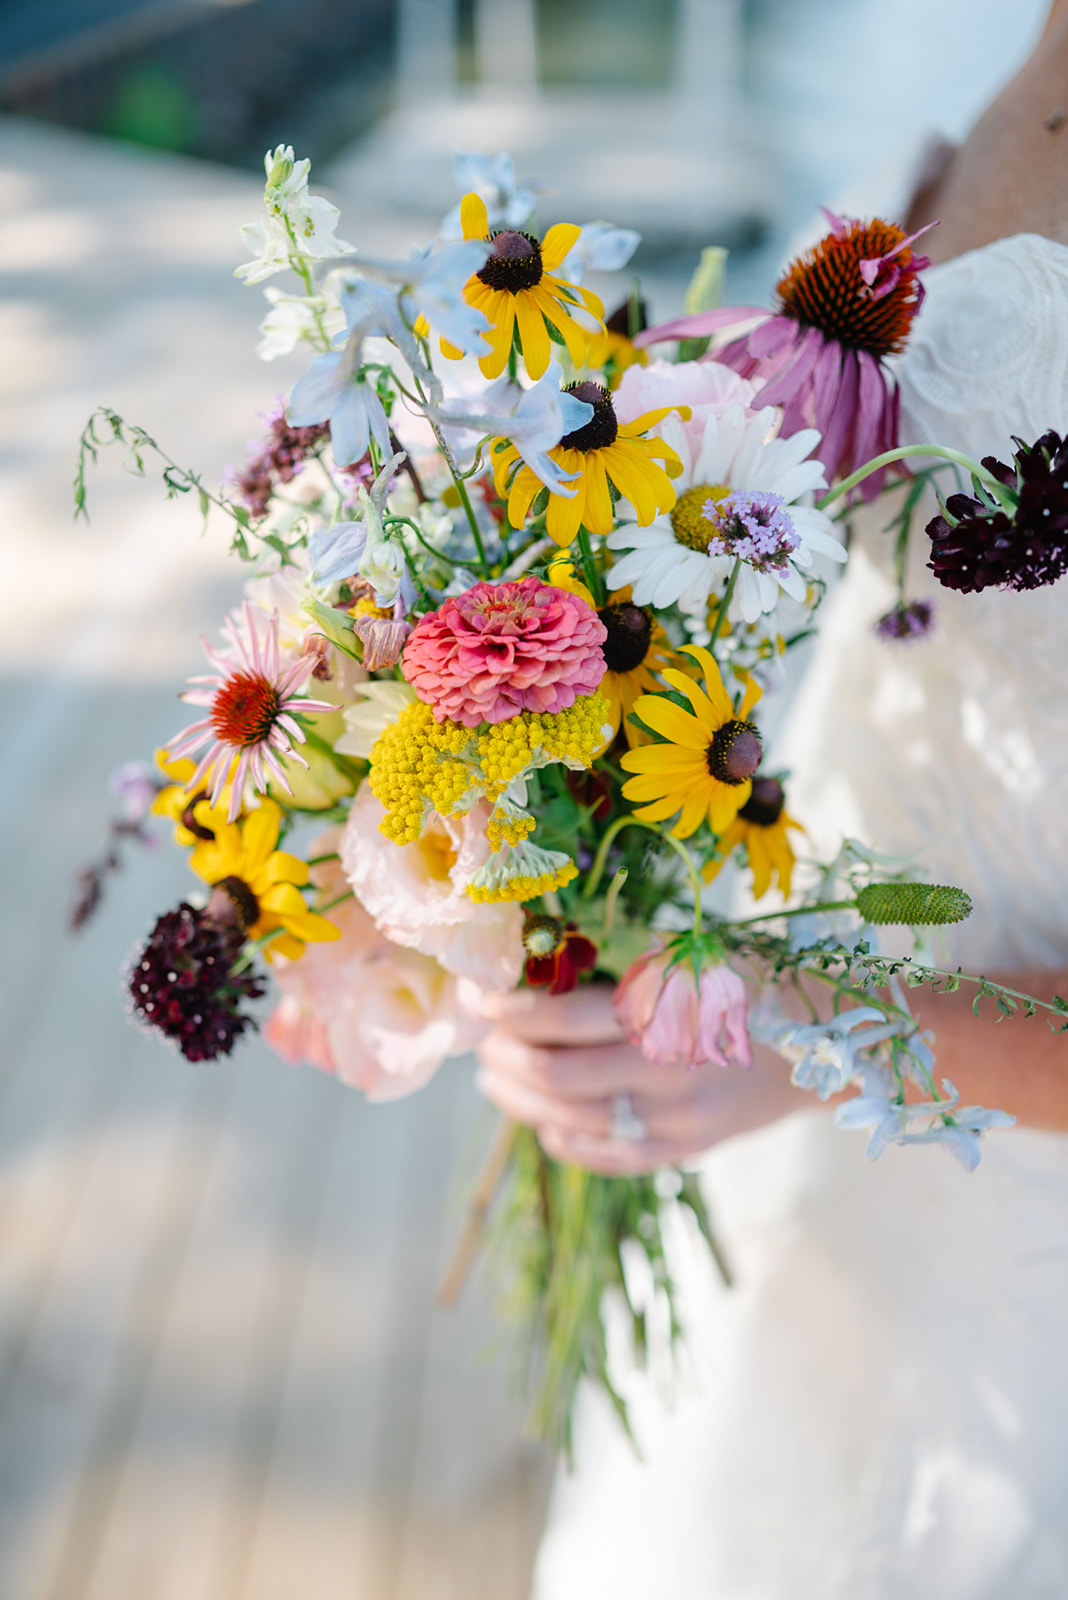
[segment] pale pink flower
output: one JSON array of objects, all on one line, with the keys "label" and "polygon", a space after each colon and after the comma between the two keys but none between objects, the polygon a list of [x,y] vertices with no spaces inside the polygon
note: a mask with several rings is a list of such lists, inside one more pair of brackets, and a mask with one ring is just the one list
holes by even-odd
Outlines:
[{"label": "pale pink flower", "polygon": [[685,422],[675,413],[670,420],[677,423],[677,430],[691,445],[694,456],[699,452],[709,418],[719,419],[739,407],[749,416],[757,386],[727,366],[713,360],[674,363],[658,359],[644,366],[637,363],[626,369],[612,399],[619,421],[632,421],[646,412],[668,406],[689,406],[692,416]]},{"label": "pale pink flower", "polygon": [[602,645],[608,634],[596,613],[579,597],[528,575],[519,582],[479,583],[460,596],[446,600],[441,608],[420,620],[403,651],[403,673],[420,698],[431,706],[438,721],[450,719],[469,727],[506,720],[521,712],[554,713],[568,709],[580,695],[592,694],[606,672]]},{"label": "pale pink flower", "polygon": [[640,1048],[647,1059],[658,1065],[683,1064],[690,1068],[706,1065],[751,1067],[752,1059],[747,1027],[746,989],[740,976],[724,963],[702,966],[698,982],[688,959],[671,965],[671,950],[655,947],[633,963],[624,973],[615,992],[615,1010],[628,1041]]},{"label": "pale pink flower", "polygon": [[506,991],[517,987],[524,963],[522,910],[515,902],[474,902],[464,890],[491,852],[485,829],[491,808],[482,801],[464,816],[431,816],[419,841],[401,846],[386,838],[378,829],[386,810],[365,783],[355,797],[339,845],[342,864],[350,885],[383,937],[437,959],[448,972],[474,980],[485,988]]},{"label": "pale pink flower", "polygon": [[[330,917],[343,931],[340,939],[329,944],[329,957],[320,959],[327,945],[309,946],[300,962],[277,961],[274,972],[284,994],[266,1028],[267,1041],[289,1062],[304,1061],[336,1075],[345,1083],[362,1089],[370,1100],[396,1099],[423,1087],[446,1058],[473,1049],[493,1025],[476,1014],[481,993],[476,985],[448,973],[435,959],[385,941],[355,898],[334,907]],[[327,892],[343,892],[344,880],[337,862],[315,872]]]},{"label": "pale pink flower", "polygon": [[243,628],[229,615],[222,626],[223,646],[218,650],[202,637],[203,648],[216,672],[187,680],[195,687],[181,695],[186,702],[210,708],[209,715],[186,728],[165,746],[171,757],[187,757],[207,746],[188,785],[192,790],[206,782],[213,806],[229,780],[233,783],[228,818],[232,823],[241,808],[246,781],[251,777],[256,792],[264,793],[273,779],[288,793],[293,793],[280,758],[309,765],[294,747],[307,738],[295,714],[331,711],[335,708],[327,702],[298,695],[321,659],[314,649],[285,661],[279,645],[277,612],[267,618],[246,600],[242,606]]}]

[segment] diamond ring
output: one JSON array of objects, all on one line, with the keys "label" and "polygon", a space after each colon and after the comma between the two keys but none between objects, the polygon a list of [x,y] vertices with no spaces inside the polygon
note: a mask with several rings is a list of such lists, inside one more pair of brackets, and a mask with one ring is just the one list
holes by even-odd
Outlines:
[{"label": "diamond ring", "polygon": [[621,1093],[612,1097],[610,1133],[614,1140],[622,1142],[635,1143],[643,1141],[647,1136],[647,1130],[643,1121],[637,1113],[629,1094]]}]

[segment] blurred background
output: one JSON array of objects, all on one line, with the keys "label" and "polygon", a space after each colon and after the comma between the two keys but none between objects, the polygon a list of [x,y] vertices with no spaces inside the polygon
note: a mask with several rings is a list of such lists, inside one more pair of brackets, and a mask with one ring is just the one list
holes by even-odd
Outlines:
[{"label": "blurred background", "polygon": [[[643,230],[638,265],[658,317],[675,312],[701,245],[729,245],[728,297],[766,299],[788,235],[823,201],[927,127],[957,136],[1031,49],[1046,8],[1039,0],[548,0],[31,0],[0,5],[0,850],[0,1597],[18,1600],[522,1600],[547,1500],[553,1463],[527,1440],[484,1288],[473,1283],[456,1311],[436,1311],[432,1299],[490,1130],[465,1063],[451,1063],[421,1096],[380,1108],[316,1073],[286,1068],[255,1042],[231,1061],[194,1069],[126,1024],[119,969],[154,917],[187,891],[185,863],[166,844],[128,859],[94,925],[75,939],[65,934],[74,871],[106,848],[109,773],[170,737],[184,721],[174,697],[240,585],[221,526],[199,536],[196,508],[126,474],[113,450],[89,478],[90,527],[71,523],[70,485],[79,434],[92,407],[104,402],[147,429],[174,458],[215,484],[304,365],[300,357],[265,366],[253,354],[264,301],[231,276],[243,255],[237,227],[258,215],[264,149],[289,141],[342,210],[341,235],[380,254],[427,241],[452,203],[451,150],[513,151],[520,176],[543,188],[540,221],[606,219]],[[719,1221],[738,1261],[746,1244]]]}]

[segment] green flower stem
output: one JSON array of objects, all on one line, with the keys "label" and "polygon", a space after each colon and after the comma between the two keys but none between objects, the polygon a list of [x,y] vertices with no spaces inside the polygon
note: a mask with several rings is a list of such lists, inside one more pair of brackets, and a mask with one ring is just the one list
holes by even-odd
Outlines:
[{"label": "green flower stem", "polygon": [[409,517],[390,515],[383,519],[384,529],[400,525],[407,526],[430,554],[448,565],[480,571],[480,564],[476,562],[455,558],[436,548],[428,541],[419,526]]},{"label": "green flower stem", "polygon": [[741,560],[737,559],[734,565],[716,617],[710,640],[707,647],[713,653],[727,616],[728,607],[738,580],[741,566]]},{"label": "green flower stem", "polygon": [[751,917],[724,924],[732,928],[747,927],[752,925],[787,917],[843,910],[857,910],[856,900],[824,902],[762,913]]},{"label": "green flower stem", "polygon": [[318,915],[323,915],[340,904],[350,899],[355,899],[354,891],[350,890],[336,896],[321,906],[313,908],[314,913]]},{"label": "green flower stem", "polygon": [[340,859],[338,852],[328,852],[313,857],[307,858],[306,864],[309,868],[315,866],[331,861]]},{"label": "green flower stem", "polygon": [[469,524],[483,574],[488,577],[488,563],[482,537],[464,480],[442,431],[427,408],[427,397],[420,381],[415,379],[420,400],[424,408],[424,412],[434,434],[437,443],[448,468]]},{"label": "green flower stem", "polygon": [[[299,250],[299,245],[290,218],[283,211],[283,219],[287,235],[293,247],[289,257],[290,267],[302,280],[307,298],[314,300],[318,298],[307,264]],[[331,345],[330,337],[327,333],[318,307],[313,307],[312,311],[320,341],[319,347],[322,352],[329,352]]]},{"label": "green flower stem", "polygon": [[577,536],[578,547],[586,582],[598,605],[604,604],[605,597],[603,580],[597,568],[588,532],[584,525],[580,524]]},{"label": "green flower stem", "polygon": [[609,826],[602,838],[582,892],[583,899],[591,899],[595,894],[603,876],[609,850],[616,837],[625,827],[632,826],[639,827],[656,835],[671,847],[679,857],[687,870],[694,896],[694,932],[700,932],[702,925],[702,895],[700,878],[691,855],[682,843],[653,823],[631,816],[622,816]]},{"label": "green flower stem", "polygon": [[866,478],[890,463],[918,456],[936,456],[964,467],[968,472],[991,489],[1002,504],[1010,504],[1004,499],[1006,486],[979,464],[965,454],[943,446],[927,444],[904,445],[882,453],[833,486],[817,503],[817,509],[824,510],[836,499],[848,493]]}]

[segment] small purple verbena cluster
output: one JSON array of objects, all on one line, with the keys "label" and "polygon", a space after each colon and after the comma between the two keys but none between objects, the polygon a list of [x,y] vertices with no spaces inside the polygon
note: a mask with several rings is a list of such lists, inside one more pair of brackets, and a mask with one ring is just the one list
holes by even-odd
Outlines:
[{"label": "small purple verbena cluster", "polygon": [[702,507],[703,514],[715,525],[717,532],[710,537],[707,549],[710,555],[725,555],[744,560],[759,572],[782,572],[786,568],[790,555],[800,546],[801,540],[788,513],[782,509],[785,504],[784,497],[773,493],[732,492],[717,502],[710,497]]},{"label": "small purple verbena cluster", "polygon": [[265,415],[268,431],[265,440],[251,442],[248,462],[242,471],[232,473],[231,481],[252,518],[260,519],[267,514],[271,497],[278,486],[292,481],[300,471],[309,453],[330,434],[326,424],[303,427],[292,427],[285,418],[285,401],[280,399],[272,412]]},{"label": "small purple verbena cluster", "polygon": [[932,602],[925,600],[901,601],[875,623],[874,630],[879,637],[891,641],[906,642],[929,636],[935,628],[935,607]]}]

